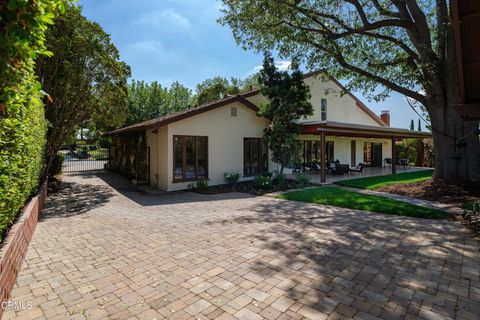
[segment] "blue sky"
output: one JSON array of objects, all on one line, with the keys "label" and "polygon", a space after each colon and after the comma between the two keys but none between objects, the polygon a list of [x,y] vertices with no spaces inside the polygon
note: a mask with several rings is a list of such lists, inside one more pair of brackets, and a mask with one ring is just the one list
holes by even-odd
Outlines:
[{"label": "blue sky", "polygon": [[[216,76],[244,78],[253,72],[262,62],[262,56],[251,51],[245,51],[236,44],[228,27],[223,27],[216,22],[220,14],[220,1],[214,0],[80,0],[84,15],[91,20],[98,22],[111,36],[114,43],[120,51],[121,58],[131,66],[133,79],[149,81],[157,80],[166,87],[176,80],[193,89],[200,82],[208,78]],[[403,96],[395,94],[381,103],[369,102],[361,94],[356,95],[378,114],[383,110],[390,110],[392,126],[407,128],[413,118],[417,124],[418,116],[410,109]]]}]

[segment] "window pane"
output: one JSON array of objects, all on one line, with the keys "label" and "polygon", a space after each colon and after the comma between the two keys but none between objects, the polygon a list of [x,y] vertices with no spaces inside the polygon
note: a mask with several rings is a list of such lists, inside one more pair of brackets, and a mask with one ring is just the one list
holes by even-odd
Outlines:
[{"label": "window pane", "polygon": [[321,110],[322,112],[326,112],[327,110],[327,100],[325,99],[321,99]]},{"label": "window pane", "polygon": [[250,140],[245,138],[244,141],[244,176],[251,176],[250,163]]},{"label": "window pane", "polygon": [[259,156],[260,158],[259,151],[259,143],[258,139],[251,139],[251,171],[252,175],[257,175],[259,172]]},{"label": "window pane", "polygon": [[334,160],[334,141],[327,141],[326,146],[326,160],[330,162],[333,162]]},{"label": "window pane", "polygon": [[182,156],[183,158],[183,137],[175,137],[174,140],[174,157],[175,161],[174,166],[174,179],[183,179],[183,164],[182,166],[183,161]]},{"label": "window pane", "polygon": [[321,99],[321,119],[322,121],[326,121],[327,119],[327,99]]},{"label": "window pane", "polygon": [[268,147],[264,139],[260,139],[261,147],[261,169],[262,173],[264,173],[268,172]]},{"label": "window pane", "polygon": [[194,179],[195,177],[195,137],[185,137],[186,149],[186,167],[185,178],[188,179]]},{"label": "window pane", "polygon": [[199,137],[197,138],[198,146],[198,160],[197,177],[200,178],[207,178],[208,176],[208,138],[206,137]]}]

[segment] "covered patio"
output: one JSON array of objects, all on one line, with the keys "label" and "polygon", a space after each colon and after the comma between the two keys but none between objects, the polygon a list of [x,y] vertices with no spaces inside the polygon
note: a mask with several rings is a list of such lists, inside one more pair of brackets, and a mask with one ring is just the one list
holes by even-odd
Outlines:
[{"label": "covered patio", "polygon": [[[306,142],[314,142],[319,157],[317,165],[318,169],[307,172],[314,183],[328,183],[353,178],[348,168],[344,174],[339,175],[327,174],[331,171],[327,162],[343,163],[343,167],[355,168],[361,163],[365,165],[362,172],[355,175],[360,176],[370,176],[392,174],[402,171],[421,170],[425,168],[416,168],[408,166],[408,159],[399,159],[396,150],[396,142],[408,138],[431,138],[431,133],[397,128],[372,126],[328,121],[303,123],[303,131],[301,137]],[[333,152],[333,145],[335,140],[339,146],[340,152]],[[310,163],[314,161],[309,157]]]},{"label": "covered patio", "polygon": [[[356,173],[352,173],[344,175],[338,175],[326,174],[326,181],[322,183],[320,172],[306,172],[307,175],[311,183],[318,184],[332,184],[338,181],[354,179],[358,178],[376,176],[380,176],[392,174],[392,170],[390,166],[382,167],[365,167],[362,174]],[[408,166],[396,166],[396,173],[411,172],[426,170],[431,170],[431,168]],[[293,176],[297,175],[294,172]]]}]

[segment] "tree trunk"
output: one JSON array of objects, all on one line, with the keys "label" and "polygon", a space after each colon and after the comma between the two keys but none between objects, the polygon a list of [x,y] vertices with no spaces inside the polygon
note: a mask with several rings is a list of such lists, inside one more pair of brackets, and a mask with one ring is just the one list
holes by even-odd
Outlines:
[{"label": "tree trunk", "polygon": [[435,163],[434,180],[438,182],[441,181],[451,184],[460,185],[480,185],[480,149],[479,136],[474,133],[478,128],[478,121],[463,122],[450,104],[437,100],[428,106],[432,127],[432,132],[434,143]]},{"label": "tree trunk", "polygon": [[449,184],[469,186],[478,186],[480,182],[480,137],[476,132],[479,127],[479,121],[463,121],[452,107],[458,103],[459,91],[456,54],[454,43],[453,30],[449,28],[446,35],[445,50],[445,55],[440,61],[439,67],[433,81],[427,91],[427,103],[426,107],[430,116],[434,146],[435,162],[434,181],[443,181]]}]

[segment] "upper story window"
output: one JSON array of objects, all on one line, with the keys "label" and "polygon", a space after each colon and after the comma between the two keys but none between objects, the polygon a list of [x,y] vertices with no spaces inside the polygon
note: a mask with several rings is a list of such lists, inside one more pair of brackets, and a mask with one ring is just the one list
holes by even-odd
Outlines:
[{"label": "upper story window", "polygon": [[322,97],[321,102],[321,119],[322,121],[326,121],[327,119],[327,99],[323,99]]}]

